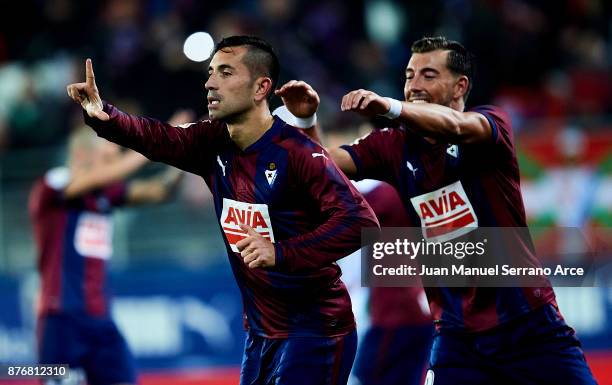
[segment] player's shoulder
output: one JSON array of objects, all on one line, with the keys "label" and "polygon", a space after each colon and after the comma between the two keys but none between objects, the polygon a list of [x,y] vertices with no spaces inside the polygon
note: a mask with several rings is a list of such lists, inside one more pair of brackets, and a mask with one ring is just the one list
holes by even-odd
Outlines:
[{"label": "player's shoulder", "polygon": [[472,108],[468,111],[479,113],[483,115],[488,118],[492,118],[507,125],[511,125],[511,119],[509,114],[506,110],[501,107],[494,105],[480,105]]},{"label": "player's shoulder", "polygon": [[383,128],[374,128],[366,134],[359,137],[349,144],[351,146],[359,145],[364,146],[370,146],[378,147],[382,146],[386,147],[390,145],[390,143],[401,144],[405,141],[405,137],[411,132],[403,125],[391,125]]},{"label": "player's shoulder", "polygon": [[188,123],[180,124],[176,126],[187,130],[191,129],[192,130],[211,130],[220,132],[226,128],[226,123],[219,120],[206,119],[202,119],[197,121]]},{"label": "player's shoulder", "polygon": [[35,181],[30,191],[28,207],[31,214],[36,215],[43,213],[47,207],[56,206],[62,199],[63,191],[70,181],[70,170],[66,167],[57,167],[49,170]]},{"label": "player's shoulder", "polygon": [[278,142],[283,148],[296,155],[301,155],[309,153],[313,151],[318,151],[323,148],[300,129],[281,120],[282,124],[279,135]]}]

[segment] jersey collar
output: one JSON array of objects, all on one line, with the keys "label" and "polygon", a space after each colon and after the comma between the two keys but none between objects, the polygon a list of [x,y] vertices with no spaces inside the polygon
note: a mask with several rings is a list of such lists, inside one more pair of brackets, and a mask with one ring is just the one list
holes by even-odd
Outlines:
[{"label": "jersey collar", "polygon": [[273,116],[274,121],[272,126],[256,141],[243,150],[244,153],[253,153],[258,151],[262,149],[267,145],[272,142],[279,132],[281,128],[285,123],[276,116]]}]

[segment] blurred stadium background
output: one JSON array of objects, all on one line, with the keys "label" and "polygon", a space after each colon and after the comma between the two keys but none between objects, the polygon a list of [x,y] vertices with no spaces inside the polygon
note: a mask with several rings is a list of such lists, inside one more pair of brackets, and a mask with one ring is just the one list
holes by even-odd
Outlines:
[{"label": "blurred stadium background", "polygon": [[[467,106],[486,103],[501,105],[512,113],[522,171],[524,199],[531,224],[546,227],[548,245],[568,254],[572,244],[555,229],[580,228],[587,238],[610,249],[612,216],[612,2],[605,0],[529,1],[521,0],[435,0],[406,2],[390,0],[327,1],[273,0],[221,2],[186,0],[111,0],[105,1],[25,0],[0,2],[0,332],[0,363],[35,363],[33,306],[37,283],[31,227],[27,215],[27,196],[33,181],[51,167],[64,163],[66,135],[83,121],[79,111],[66,96],[65,85],[84,79],[83,58],[93,58],[98,85],[104,98],[131,112],[166,119],[178,108],[191,108],[200,115],[206,114],[203,89],[206,62],[191,62],[183,53],[183,42],[192,33],[205,30],[216,40],[231,34],[257,34],[271,41],[280,55],[282,67],[281,82],[296,78],[310,82],[322,95],[320,117],[331,140],[368,129],[361,119],[338,111],[341,96],[353,88],[368,88],[388,96],[402,98],[404,68],[408,60],[410,42],[425,35],[442,34],[461,41],[478,56],[478,76]],[[207,190],[201,180],[190,175],[182,184],[176,201],[161,206],[126,209],[116,214],[114,255],[111,265],[115,317],[137,358],[142,384],[217,384],[236,383],[243,341],[240,298],[230,271]],[[612,384],[612,288],[557,288],[561,310],[582,339],[589,362],[601,384]],[[155,172],[155,164],[144,172]]]}]

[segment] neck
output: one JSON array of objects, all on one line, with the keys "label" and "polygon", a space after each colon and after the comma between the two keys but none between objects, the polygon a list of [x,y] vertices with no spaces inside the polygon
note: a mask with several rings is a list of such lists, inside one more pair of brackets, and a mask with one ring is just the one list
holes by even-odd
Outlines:
[{"label": "neck", "polygon": [[273,118],[267,106],[261,108],[257,108],[252,111],[246,113],[242,119],[227,124],[230,137],[242,151],[257,141],[273,124]]},{"label": "neck", "polygon": [[465,104],[463,98],[461,98],[451,101],[450,105],[449,106],[450,108],[460,112],[463,112],[465,108]]}]

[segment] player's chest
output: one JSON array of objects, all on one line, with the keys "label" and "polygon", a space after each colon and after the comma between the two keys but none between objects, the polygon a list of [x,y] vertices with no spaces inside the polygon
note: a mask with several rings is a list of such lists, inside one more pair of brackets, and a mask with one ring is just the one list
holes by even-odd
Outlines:
[{"label": "player's chest", "polygon": [[262,203],[273,205],[281,203],[295,190],[289,178],[289,168],[287,152],[270,151],[256,154],[244,154],[220,153],[216,156],[214,176],[215,182],[215,198],[220,200],[224,198],[249,203]]},{"label": "player's chest", "polygon": [[440,145],[423,147],[419,146],[406,146],[402,160],[397,166],[397,172],[402,183],[410,185],[410,190],[414,193],[422,193],[436,189],[459,179],[463,176],[465,169],[465,158],[462,149],[459,145],[454,144],[452,145]]},{"label": "player's chest", "polygon": [[408,206],[413,208],[420,220],[424,238],[433,241],[446,241],[467,233],[478,227],[478,220],[468,192],[472,182],[470,162],[470,154],[466,154],[462,151],[462,147],[457,145],[438,145],[405,153],[406,166],[401,177],[407,191],[406,198],[410,199]]}]

